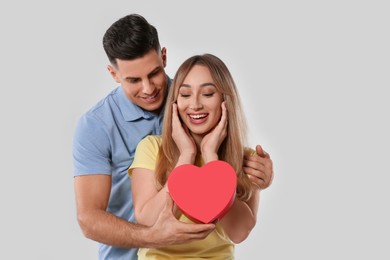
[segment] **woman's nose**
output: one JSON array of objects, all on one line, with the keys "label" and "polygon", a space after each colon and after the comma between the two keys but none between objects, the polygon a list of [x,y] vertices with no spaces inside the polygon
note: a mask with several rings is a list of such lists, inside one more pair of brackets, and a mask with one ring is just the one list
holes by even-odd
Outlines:
[{"label": "woman's nose", "polygon": [[193,110],[198,110],[202,108],[203,108],[203,106],[198,98],[199,97],[194,97],[192,98],[191,99],[191,100],[189,108]]}]

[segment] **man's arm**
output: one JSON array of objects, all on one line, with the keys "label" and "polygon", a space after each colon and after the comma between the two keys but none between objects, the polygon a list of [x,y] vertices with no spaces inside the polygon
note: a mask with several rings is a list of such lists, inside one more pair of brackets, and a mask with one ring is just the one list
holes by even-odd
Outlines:
[{"label": "man's arm", "polygon": [[203,239],[214,229],[215,225],[206,225],[186,224],[179,221],[174,217],[172,211],[173,203],[168,193],[166,196],[166,203],[156,222],[153,226],[148,227],[128,222],[106,211],[107,206],[111,189],[111,178],[109,175],[97,174],[95,175],[90,175],[74,177],[74,183],[76,196],[77,212],[77,218],[80,226],[85,236],[90,239],[106,244],[124,248],[139,247],[157,247],[188,242],[195,239]]}]

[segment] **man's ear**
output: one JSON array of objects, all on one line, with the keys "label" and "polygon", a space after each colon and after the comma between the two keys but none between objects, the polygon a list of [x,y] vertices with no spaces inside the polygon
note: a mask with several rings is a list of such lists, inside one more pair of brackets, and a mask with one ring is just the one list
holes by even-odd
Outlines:
[{"label": "man's ear", "polygon": [[120,83],[118,75],[118,73],[115,68],[111,65],[107,65],[107,69],[114,80],[118,83]]},{"label": "man's ear", "polygon": [[165,47],[164,46],[161,50],[161,56],[163,63],[164,68],[166,67],[167,63],[167,51]]}]

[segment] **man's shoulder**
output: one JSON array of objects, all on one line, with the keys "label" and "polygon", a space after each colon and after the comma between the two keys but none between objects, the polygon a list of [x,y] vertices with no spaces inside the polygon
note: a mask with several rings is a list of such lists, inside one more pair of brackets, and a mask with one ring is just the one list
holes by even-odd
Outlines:
[{"label": "man's shoulder", "polygon": [[116,98],[118,90],[119,87],[110,92],[103,98],[101,99],[81,115],[79,121],[87,120],[88,121],[105,121],[106,117],[110,117],[112,116],[113,106],[117,106]]},{"label": "man's shoulder", "polygon": [[101,99],[86,112],[85,111],[84,116],[93,115],[95,115],[109,112],[111,110],[110,107],[112,107],[115,102],[117,98],[119,87],[117,87],[106,95],[106,96]]}]

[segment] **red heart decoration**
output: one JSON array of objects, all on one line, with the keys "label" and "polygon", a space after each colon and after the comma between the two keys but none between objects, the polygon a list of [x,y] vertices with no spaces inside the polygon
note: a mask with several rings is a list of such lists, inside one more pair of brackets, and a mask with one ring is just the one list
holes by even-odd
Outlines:
[{"label": "red heart decoration", "polygon": [[187,164],[176,167],[171,173],[168,178],[168,190],[173,200],[179,208],[187,217],[195,222],[210,223],[217,219],[221,219],[227,212],[232,205],[234,201],[236,193],[237,176],[232,166],[224,161],[216,160],[206,164],[200,168],[191,164]]}]

